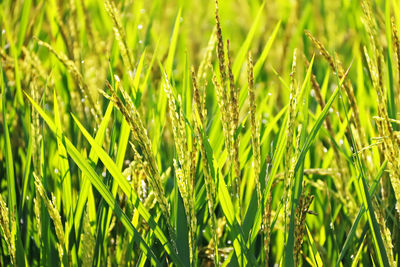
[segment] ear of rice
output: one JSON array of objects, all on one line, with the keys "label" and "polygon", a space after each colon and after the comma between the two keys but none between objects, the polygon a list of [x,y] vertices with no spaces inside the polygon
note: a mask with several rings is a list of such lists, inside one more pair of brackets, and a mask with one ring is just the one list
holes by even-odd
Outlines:
[{"label": "ear of rice", "polygon": [[54,225],[56,234],[58,241],[58,249],[60,260],[64,262],[65,264],[65,259],[66,255],[63,254],[68,252],[69,251],[65,251],[65,240],[64,229],[62,224],[61,217],[57,209],[56,208],[54,195],[52,195],[52,201],[49,200],[46,193],[42,183],[38,176],[34,173],[35,184],[37,192],[38,192],[42,199],[49,213],[50,218],[53,220]]},{"label": "ear of rice", "polygon": [[195,132],[200,150],[201,158],[207,197],[208,211],[210,215],[211,219],[211,227],[213,239],[214,247],[214,263],[219,266],[218,243],[217,228],[217,224],[216,217],[214,211],[216,192],[215,184],[211,175],[208,162],[208,161],[212,159],[208,159],[205,146],[203,137],[204,129],[204,119],[201,111],[202,109],[202,103],[200,102],[199,89],[197,85],[196,76],[192,69],[192,80],[194,91],[193,95],[194,97],[193,106],[194,104],[195,114],[199,117],[195,121]]}]

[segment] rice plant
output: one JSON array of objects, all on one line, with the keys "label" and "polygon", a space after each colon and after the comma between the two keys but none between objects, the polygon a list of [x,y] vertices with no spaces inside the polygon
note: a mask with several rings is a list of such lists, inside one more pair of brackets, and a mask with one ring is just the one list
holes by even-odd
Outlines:
[{"label": "rice plant", "polygon": [[0,8],[0,266],[398,266],[400,254],[400,119],[398,111],[400,107],[400,4],[395,0],[279,0],[272,1],[118,0],[1,0]]}]

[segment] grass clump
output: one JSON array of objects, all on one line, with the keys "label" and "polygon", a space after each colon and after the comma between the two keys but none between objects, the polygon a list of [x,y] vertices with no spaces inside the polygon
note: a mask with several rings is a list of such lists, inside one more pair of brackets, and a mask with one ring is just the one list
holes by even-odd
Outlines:
[{"label": "grass clump", "polygon": [[400,198],[400,137],[399,133],[400,77],[399,4],[395,1],[364,0],[339,2],[332,0],[290,1],[143,1],[86,0],[82,1],[5,0],[0,3],[0,97],[0,266],[312,266],[397,266],[400,254],[399,202]]}]

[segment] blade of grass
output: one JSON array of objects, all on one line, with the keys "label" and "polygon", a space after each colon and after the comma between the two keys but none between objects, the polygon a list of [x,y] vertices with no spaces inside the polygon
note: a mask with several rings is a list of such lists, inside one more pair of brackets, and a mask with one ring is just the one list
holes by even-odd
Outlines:
[{"label": "blade of grass", "polygon": [[[25,164],[24,173],[23,184],[21,202],[20,208],[19,212],[21,212],[24,208],[27,195],[28,191],[29,179],[31,175],[31,169],[32,155],[33,141],[34,143],[33,137],[33,133],[32,135],[30,131],[29,134],[29,141],[26,153],[26,157]],[[27,112],[29,115],[29,120],[28,125],[30,125],[30,119],[31,113],[32,112],[28,111]]]},{"label": "blade of grass", "polygon": [[[254,66],[254,79],[256,80],[268,56],[276,37],[281,25],[281,21],[279,21],[275,27],[264,48],[260,56],[256,62]],[[246,86],[245,86],[240,90],[239,97],[239,104],[240,108],[242,107],[248,94],[248,85],[246,82]]]},{"label": "blade of grass", "polygon": [[8,207],[11,211],[15,212],[16,220],[18,222],[17,203],[16,191],[17,192],[15,181],[14,163],[10,138],[6,110],[7,112],[6,101],[6,93],[3,76],[3,72],[1,67],[0,77],[1,76],[2,101],[3,121],[4,146],[5,150],[5,163],[7,179],[8,199]]},{"label": "blade of grass", "polygon": [[[74,211],[74,223],[77,229],[77,230],[81,228],[81,220],[85,205],[91,190],[91,183],[83,173],[82,178],[82,183],[80,193],[78,199],[77,204]],[[96,134],[95,140],[98,144],[102,144],[104,140],[107,127],[110,120],[113,108],[113,104],[110,102]],[[89,156],[89,160],[95,165],[96,165],[98,161],[98,157],[95,150],[91,149]]]},{"label": "blade of grass", "polygon": [[[365,206],[366,205],[362,204],[356,218],[353,223],[344,243],[341,251],[338,258],[335,266],[337,267],[339,266],[341,261],[344,257],[346,255],[347,251],[350,247],[350,245],[352,241],[355,236],[358,225],[361,220],[362,217],[366,211]],[[373,197],[381,179],[387,164],[387,160],[385,160],[380,168],[372,185],[369,190],[369,193],[370,197]]]},{"label": "blade of grass", "polygon": [[308,239],[308,241],[311,247],[310,252],[311,253],[313,262],[316,267],[320,266],[324,266],[323,265],[322,259],[315,244],[315,242],[311,233],[308,226],[306,224],[306,228]]},{"label": "blade of grass", "polygon": [[182,8],[180,8],[176,17],[173,31],[169,47],[168,54],[165,64],[165,70],[167,74],[168,77],[171,77],[173,65],[174,58],[179,35],[179,31],[181,22],[181,18]]},{"label": "blade of grass", "polygon": [[[259,9],[252,25],[251,28],[248,33],[244,42],[241,46],[235,60],[234,61],[232,69],[233,69],[233,74],[236,82],[239,77],[239,74],[248,53],[251,44],[257,29],[258,29],[263,12],[264,11],[265,1],[263,1],[263,2],[259,8]],[[267,44],[266,48],[267,46],[268,48],[268,42]]]},{"label": "blade of grass", "polygon": [[[280,133],[278,137],[277,144],[272,161],[272,167],[269,176],[268,182],[265,186],[264,193],[264,205],[271,188],[271,187],[280,163],[282,158],[285,147],[286,135],[286,122],[288,118],[288,114],[287,112],[281,125]],[[310,78],[314,57],[308,69],[306,77],[304,81],[301,89],[298,96],[301,96],[306,87],[306,85]],[[330,108],[326,108],[325,113],[321,113],[319,118],[321,124],[325,117],[322,118],[321,115],[326,116]],[[334,99],[338,92],[334,93],[334,97],[330,99],[330,105],[332,104]],[[314,134],[314,139],[317,131],[316,130],[310,132]],[[296,167],[294,171],[296,173]],[[318,130],[320,125],[319,124]]]},{"label": "blade of grass", "polygon": [[387,57],[387,86],[389,89],[387,93],[388,110],[388,114],[390,118],[396,118],[395,92],[394,84],[393,69],[393,58],[392,53],[393,49],[392,34],[391,26],[390,11],[390,4],[389,0],[385,0],[385,25],[387,45],[386,51]]},{"label": "blade of grass", "polygon": [[8,40],[10,52],[13,59],[14,65],[14,78],[16,90],[16,96],[15,100],[18,104],[22,106],[24,104],[23,99],[21,85],[21,76],[18,58],[18,53],[13,37],[13,31],[11,30],[8,18],[7,18],[3,16],[2,19],[3,28],[5,32],[6,39]]},{"label": "blade of grass", "polygon": [[[24,249],[22,243],[20,230],[19,223],[19,216],[17,204],[17,189],[15,181],[14,163],[11,144],[8,125],[8,121],[6,115],[6,89],[3,74],[3,69],[1,66],[0,71],[0,75],[2,102],[3,124],[4,141],[5,155],[5,160],[7,180],[8,198],[9,220],[11,223],[12,219],[16,222],[16,229],[15,238],[16,250],[15,254],[16,258],[16,264],[19,266],[25,266],[26,262],[26,257]],[[10,231],[12,231],[10,224]]]},{"label": "blade of grass", "polygon": [[[365,176],[365,172],[364,167],[358,153],[355,153],[355,164],[358,168],[359,174],[356,185],[361,193],[363,203],[368,211],[367,216],[373,239],[379,263],[382,266],[389,266],[389,262],[388,258],[383,241],[380,230],[379,225],[376,219],[370,196],[368,192],[368,187]],[[351,127],[349,129],[353,151],[358,151]],[[347,110],[342,97],[341,99],[341,103],[344,109],[347,119]],[[336,79],[339,87],[342,85],[336,72]],[[335,58],[335,68],[337,68],[336,62]],[[343,78],[347,77],[345,74]],[[350,125],[349,121],[347,125]]]},{"label": "blade of grass", "polygon": [[74,201],[72,191],[72,182],[70,172],[70,168],[69,164],[66,150],[64,145],[62,127],[60,116],[58,103],[57,99],[56,90],[53,91],[54,115],[57,135],[58,157],[58,162],[60,177],[60,181],[62,192],[62,199],[64,210],[67,220],[64,227],[65,233],[64,241],[65,243],[66,253],[73,253],[72,259],[76,259],[76,248],[74,245],[72,251],[69,251],[69,234],[73,227],[73,218],[72,213]]},{"label": "blade of grass", "polygon": [[108,170],[113,178],[117,181],[122,190],[132,202],[139,211],[144,218],[146,220],[156,233],[156,235],[162,243],[165,248],[171,257],[175,258],[179,264],[180,260],[176,257],[174,249],[170,248],[171,242],[167,241],[160,228],[156,225],[154,221],[146,209],[145,209],[136,193],[132,190],[129,184],[118,168],[109,156],[95,141],[86,130],[76,117],[72,114],[73,117],[80,130],[96,152],[100,159]]},{"label": "blade of grass", "polygon": [[[128,231],[135,239],[139,243],[141,248],[148,256],[153,258],[153,262],[158,263],[158,261],[154,253],[147,245],[140,236],[140,235],[123,212],[110,192],[104,184],[102,180],[71,142],[69,139],[65,137],[65,144],[68,153],[82,171],[90,180],[92,184],[102,196],[107,203],[113,210],[117,217],[127,229]],[[121,173],[117,169],[114,162],[109,157],[105,151],[100,147],[84,128],[82,126],[81,130],[99,157],[108,168],[107,168],[113,176],[119,183],[120,187],[132,202],[152,229],[154,230],[157,237],[171,257],[179,263],[179,259],[175,254],[174,250],[170,247],[170,243],[154,220],[140,201],[139,197],[131,190],[129,185]],[[56,127],[53,121],[45,112],[29,95],[25,93],[26,96],[53,132],[56,133]],[[75,120],[80,127],[81,125],[75,118]]]},{"label": "blade of grass", "polygon": [[[308,135],[305,141],[298,158],[294,169],[294,173],[297,174],[300,169],[299,176],[294,176],[296,177],[293,189],[291,214],[289,231],[288,236],[288,240],[286,246],[285,262],[286,266],[294,266],[293,247],[294,249],[294,212],[297,207],[299,198],[301,193],[302,179],[302,170],[304,167],[304,159],[306,154],[315,140],[316,136],[334,101],[336,97],[340,92],[340,87],[346,77],[346,74],[342,79],[338,84],[338,85],[318,117],[312,129]],[[307,127],[303,126],[303,130]],[[349,69],[345,72],[348,73]]]},{"label": "blade of grass", "polygon": [[18,38],[16,47],[18,56],[19,56],[21,52],[21,48],[25,39],[25,36],[27,28],[29,21],[29,15],[31,7],[32,1],[33,0],[27,0],[23,2],[23,6],[20,18],[19,30],[18,34]]}]

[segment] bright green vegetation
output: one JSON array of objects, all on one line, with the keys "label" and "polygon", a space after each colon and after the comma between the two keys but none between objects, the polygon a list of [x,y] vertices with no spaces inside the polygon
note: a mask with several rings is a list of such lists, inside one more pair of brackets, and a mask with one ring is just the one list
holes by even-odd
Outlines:
[{"label": "bright green vegetation", "polygon": [[400,141],[398,113],[400,105],[400,43],[396,24],[400,25],[400,4],[395,0],[279,0],[272,1],[134,0],[17,0],[1,0],[0,5],[0,97],[0,266],[265,266],[277,264],[284,266],[397,266],[400,254]]}]

